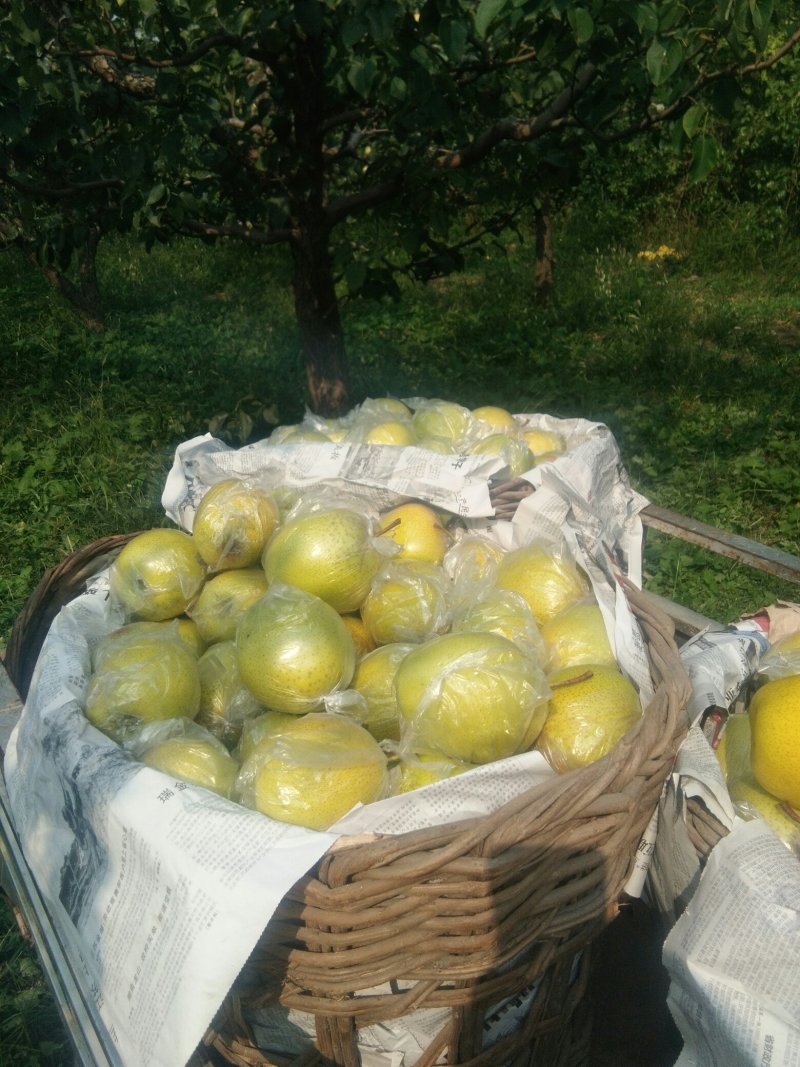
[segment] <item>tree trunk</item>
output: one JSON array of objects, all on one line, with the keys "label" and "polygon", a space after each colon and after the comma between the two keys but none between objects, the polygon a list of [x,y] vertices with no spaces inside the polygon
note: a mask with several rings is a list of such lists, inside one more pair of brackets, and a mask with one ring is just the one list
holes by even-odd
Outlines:
[{"label": "tree trunk", "polygon": [[32,246],[25,241],[18,242],[26,257],[39,271],[51,287],[69,302],[86,328],[97,333],[104,332],[105,326],[102,300],[96,274],[96,253],[101,237],[100,230],[93,230],[86,244],[76,252],[77,263],[76,270],[76,281],[72,280],[57,268],[40,262]]},{"label": "tree trunk", "polygon": [[553,271],[552,219],[550,214],[548,201],[543,200],[540,206],[537,206],[535,216],[535,259],[534,282],[534,302],[540,306],[547,306],[551,302],[554,281]]},{"label": "tree trunk", "polygon": [[298,166],[288,189],[292,224],[293,285],[296,316],[305,366],[310,404],[313,412],[326,416],[337,416],[345,413],[349,405],[345,349],[329,243],[331,222],[327,212],[327,176],[323,151],[326,108],[325,47],[319,34],[303,32],[297,34],[291,63],[286,73],[285,89],[294,117],[294,145]]},{"label": "tree trunk", "polygon": [[294,302],[311,408],[315,413],[330,417],[344,414],[349,406],[345,347],[326,229],[322,220],[306,223],[292,242]]}]

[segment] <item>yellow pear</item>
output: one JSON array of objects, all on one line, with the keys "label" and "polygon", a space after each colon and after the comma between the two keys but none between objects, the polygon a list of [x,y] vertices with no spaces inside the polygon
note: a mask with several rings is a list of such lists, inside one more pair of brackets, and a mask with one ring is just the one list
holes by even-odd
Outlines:
[{"label": "yellow pear", "polygon": [[641,702],[634,686],[617,668],[602,664],[565,667],[548,675],[547,680],[552,690],[544,723],[535,745],[556,771],[561,772],[590,764],[610,752],[618,742],[638,721],[642,714]]},{"label": "yellow pear", "polygon": [[564,452],[566,445],[564,438],[559,434],[553,431],[529,429],[523,431],[522,436],[534,456],[537,460],[546,455],[557,455]]},{"label": "yellow pear", "polygon": [[269,582],[280,581],[304,590],[321,598],[342,614],[359,610],[367,594],[381,559],[373,545],[370,524],[366,516],[352,509],[340,507],[322,511],[311,511],[286,522],[271,539],[264,553],[263,564]]},{"label": "yellow pear", "polygon": [[359,660],[377,647],[360,615],[352,614],[344,614],[342,619],[350,633],[353,640],[357,660]]},{"label": "yellow pear", "polygon": [[350,687],[358,692],[366,700],[367,710],[362,723],[377,740],[390,739],[396,741],[400,739],[400,719],[394,685],[395,677],[400,664],[407,654],[416,646],[410,643],[390,643],[377,648],[365,656],[357,663]]},{"label": "yellow pear", "polygon": [[380,536],[387,538],[399,546],[400,550],[393,559],[415,559],[437,564],[441,563],[450,543],[450,538],[435,509],[425,504],[417,502],[407,502],[391,509],[382,514],[380,520]]},{"label": "yellow pear", "polygon": [[409,422],[396,420],[388,420],[374,424],[366,433],[364,439],[367,444],[399,446],[408,446],[416,443],[416,436]]},{"label": "yellow pear", "polygon": [[200,683],[197,656],[179,639],[165,639],[160,636],[135,635],[108,646],[87,687],[85,713],[90,722],[104,732],[120,740],[146,722],[182,717],[194,719],[200,707]]},{"label": "yellow pear", "polygon": [[541,634],[548,651],[548,665],[550,670],[587,663],[618,665],[611,646],[600,607],[594,598],[586,598],[566,607],[542,626]]},{"label": "yellow pear", "polygon": [[457,760],[445,758],[441,754],[419,753],[401,757],[398,764],[391,772],[391,795],[400,795],[411,791],[460,774],[473,768],[474,766]]},{"label": "yellow pear", "polygon": [[441,567],[417,559],[386,562],[378,573],[361,608],[361,615],[372,638],[379,645],[400,642],[420,643],[447,629],[450,624],[450,611],[447,599],[446,579]]},{"label": "yellow pear", "polygon": [[262,713],[264,708],[242,682],[238,666],[238,656],[235,640],[226,640],[214,644],[197,660],[201,686],[200,708],[195,721],[230,748],[238,742],[244,722]]},{"label": "yellow pear", "polygon": [[205,739],[186,735],[171,737],[155,744],[143,752],[140,758],[143,763],[170,776],[208,789],[225,797],[230,797],[239,767],[238,763],[221,744],[215,744],[213,738]]},{"label": "yellow pear", "polygon": [[476,419],[468,409],[457,403],[438,399],[430,399],[422,402],[415,410],[412,421],[414,431],[419,439],[438,439],[448,443],[458,449],[464,446],[476,432]]},{"label": "yellow pear", "polygon": [[326,696],[347,687],[355,668],[355,652],[352,638],[340,615],[328,604],[318,597],[289,585],[273,582],[267,594],[248,609],[240,621],[236,639],[239,671],[244,684],[265,707],[280,711],[301,714],[322,707]]},{"label": "yellow pear", "polygon": [[758,784],[769,793],[800,811],[800,674],[773,679],[759,688],[750,701],[749,710],[751,725],[751,763],[753,774]]},{"label": "yellow pear", "polygon": [[395,679],[398,709],[405,722],[403,740],[413,748],[437,753],[472,764],[481,764],[504,758],[521,751],[529,734],[537,734],[547,709],[546,696],[548,691],[541,671],[517,646],[503,637],[490,633],[456,633],[434,638],[412,650],[400,663]]},{"label": "yellow pear", "polygon": [[268,582],[262,568],[243,568],[223,571],[211,577],[202,588],[195,602],[188,610],[198,629],[201,638],[207,645],[234,639],[239,622],[245,610],[267,592]]},{"label": "yellow pear", "polygon": [[110,569],[109,583],[111,596],[118,602],[129,618],[153,621],[162,621],[182,615],[199,592],[206,577],[206,566],[197,551],[192,537],[181,530],[166,528],[149,530],[137,535],[126,543]]},{"label": "yellow pear", "polygon": [[264,739],[241,768],[237,786],[243,803],[274,819],[316,830],[325,830],[358,804],[369,804],[385,795],[388,783],[387,756],[369,732],[353,721],[334,714],[312,713],[298,718],[295,725]]},{"label": "yellow pear", "polygon": [[527,600],[539,625],[543,625],[569,605],[586,596],[589,591],[589,585],[565,551],[552,548],[540,542],[534,543],[508,552],[498,565],[496,581],[497,587],[518,592]]},{"label": "yellow pear", "polygon": [[278,508],[271,494],[265,489],[250,485],[238,479],[226,479],[211,486],[204,495],[195,513],[192,534],[197,550],[212,570],[219,571],[251,566],[259,561],[264,548],[279,522]]},{"label": "yellow pear", "polygon": [[528,603],[519,593],[502,589],[491,589],[483,596],[455,613],[452,632],[489,632],[499,634],[511,641],[539,663],[543,661],[545,647],[538,626]]},{"label": "yellow pear", "polygon": [[788,848],[800,855],[800,817],[794,817],[787,811],[783,802],[759,786],[753,778],[749,776],[738,780],[728,789],[737,814],[744,819],[761,818]]},{"label": "yellow pear", "polygon": [[298,716],[294,714],[268,710],[243,723],[242,729],[236,750],[240,763],[244,763],[258,748],[265,738],[281,732],[298,721]]},{"label": "yellow pear", "polygon": [[508,473],[515,477],[521,475],[535,467],[535,459],[526,442],[520,438],[509,436],[503,433],[495,433],[478,441],[467,450],[469,455],[483,455],[499,457],[508,469]]},{"label": "yellow pear", "polygon": [[198,658],[206,648],[205,644],[199,636],[196,625],[189,618],[178,618],[157,622],[143,620],[129,623],[112,631],[101,638],[92,653],[92,671],[98,670],[102,663],[108,650],[117,647],[119,642],[143,636],[158,638],[165,640],[181,640]]},{"label": "yellow pear", "polygon": [[484,427],[495,433],[515,433],[519,431],[520,427],[512,414],[505,409],[494,405],[485,405],[473,409],[472,413]]}]

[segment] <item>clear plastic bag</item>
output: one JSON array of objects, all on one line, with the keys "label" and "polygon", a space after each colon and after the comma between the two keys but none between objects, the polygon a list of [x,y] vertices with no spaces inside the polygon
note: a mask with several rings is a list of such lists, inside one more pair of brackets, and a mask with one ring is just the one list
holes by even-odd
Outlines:
[{"label": "clear plastic bag", "polygon": [[242,682],[238,666],[238,655],[235,641],[229,640],[214,644],[200,657],[198,664],[201,686],[200,708],[195,721],[206,729],[229,749],[233,749],[238,742],[245,721],[261,714],[264,710],[263,706]]},{"label": "clear plastic bag", "polygon": [[197,723],[182,718],[144,725],[124,746],[141,762],[174,778],[208,789],[230,799],[240,764],[216,737]]},{"label": "clear plastic bag", "polygon": [[545,644],[530,606],[521,594],[508,590],[494,588],[489,590],[473,603],[464,605],[454,611],[452,632],[488,632],[498,634],[513,642],[539,665],[544,666],[545,658]]},{"label": "clear plastic bag", "polygon": [[602,613],[595,597],[591,595],[574,602],[563,609],[542,626],[541,635],[547,650],[547,667],[549,671],[580,664],[605,664],[616,667],[617,661],[611,645]]},{"label": "clear plastic bag", "polygon": [[180,717],[194,719],[200,708],[200,680],[197,656],[180,637],[176,626],[171,635],[151,634],[146,631],[123,632],[97,651],[97,666],[89,680],[85,695],[84,713],[92,724],[116,740],[122,740],[147,722]]},{"label": "clear plastic bag", "polygon": [[199,553],[212,572],[249,567],[259,562],[265,545],[280,522],[279,508],[272,494],[264,487],[244,479],[230,478],[217,482],[206,491],[197,508],[192,525],[192,538]]},{"label": "clear plastic bag", "polygon": [[207,576],[206,564],[199,554],[193,537],[182,530],[165,528],[143,531],[126,543],[112,565],[109,580],[110,595],[128,620],[164,621],[182,615],[198,594]]},{"label": "clear plastic bag", "polygon": [[551,767],[559,773],[591,764],[612,750],[618,742],[641,718],[642,708],[638,693],[632,682],[616,667],[599,664],[588,664],[563,668],[548,675],[547,679],[552,691],[544,724],[535,746],[544,755]]},{"label": "clear plastic bag", "polygon": [[544,541],[534,541],[527,545],[508,552],[498,566],[496,581],[497,587],[513,590],[523,595],[530,605],[538,624],[542,626],[566,607],[587,595],[590,589],[588,580],[579,570],[565,545],[553,545]]},{"label": "clear plastic bag", "polygon": [[448,629],[451,621],[448,582],[443,569],[437,565],[414,560],[385,562],[376,575],[368,595],[361,607],[361,614],[369,633],[378,645],[400,642],[422,643]]},{"label": "clear plastic bag", "polygon": [[264,596],[246,611],[239,625],[236,641],[240,676],[245,685],[262,705],[275,710],[300,714],[322,708],[325,696],[348,687],[355,667],[355,651],[352,638],[340,615],[322,599],[296,587],[275,581]]},{"label": "clear plastic bag", "polygon": [[188,615],[196,623],[200,637],[208,645],[233,639],[240,620],[246,609],[267,592],[268,582],[262,568],[247,568],[223,571],[211,577],[204,585],[195,601],[188,609]]},{"label": "clear plastic bag", "polygon": [[370,803],[387,795],[389,783],[387,756],[366,729],[345,717],[323,713],[312,713],[298,718],[295,724],[265,737],[242,765],[235,790],[242,804],[277,820],[324,831],[358,804]]},{"label": "clear plastic bag", "polygon": [[403,752],[433,752],[471,764],[484,764],[525,751],[533,745],[544,721],[550,691],[542,669],[517,646],[503,637],[490,633],[457,633],[435,638],[409,653],[401,662],[395,678],[395,689],[403,726],[401,746]]}]

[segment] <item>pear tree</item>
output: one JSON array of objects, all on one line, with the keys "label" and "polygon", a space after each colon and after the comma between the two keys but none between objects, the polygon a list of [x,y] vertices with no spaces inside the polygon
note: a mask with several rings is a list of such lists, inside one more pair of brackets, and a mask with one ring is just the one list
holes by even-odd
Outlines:
[{"label": "pear tree", "polygon": [[732,110],[741,81],[771,67],[795,45],[800,32],[775,22],[771,0],[633,2],[618,0],[287,0],[262,5],[244,0],[83,0],[8,0],[0,12],[0,78],[11,105],[0,112],[0,242],[16,243],[43,267],[63,275],[83,257],[83,278],[91,280],[91,253],[104,232],[134,229],[150,242],[178,235],[288,247],[299,343],[310,406],[323,414],[338,414],[349,406],[347,363],[340,303],[343,296],[393,291],[402,273],[423,280],[460,266],[466,248],[515,224],[522,212],[538,204],[542,245],[546,252],[546,203],[575,180],[585,150],[667,128],[690,149],[695,177],[706,175],[715,161],[714,115]]}]

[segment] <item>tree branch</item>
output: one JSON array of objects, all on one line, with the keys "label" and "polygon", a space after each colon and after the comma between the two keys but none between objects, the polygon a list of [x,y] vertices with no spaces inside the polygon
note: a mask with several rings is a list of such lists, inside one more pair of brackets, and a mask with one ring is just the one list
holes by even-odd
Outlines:
[{"label": "tree branch", "polygon": [[400,177],[371,187],[356,193],[342,197],[329,205],[326,212],[326,224],[330,229],[348,216],[392,199],[402,191],[403,182]]},{"label": "tree branch", "polygon": [[479,133],[474,140],[460,149],[442,156],[437,162],[438,166],[451,169],[462,168],[476,164],[488,156],[498,144],[508,140],[531,141],[557,128],[572,124],[573,120],[569,116],[572,106],[588,87],[597,71],[593,63],[587,63],[579,72],[573,83],[559,94],[548,107],[530,120],[505,119]]},{"label": "tree branch", "polygon": [[15,177],[5,169],[0,168],[0,181],[21,193],[45,200],[60,200],[95,192],[110,188],[124,188],[124,181],[120,179],[101,179],[59,187],[38,186]]},{"label": "tree branch", "polygon": [[741,67],[731,65],[724,69],[700,75],[689,89],[669,105],[649,114],[644,118],[607,137],[603,136],[597,138],[604,143],[614,143],[631,138],[647,130],[652,129],[679,114],[690,106],[695,96],[709,85],[719,80],[730,77],[741,78],[748,77],[770,68],[791,51],[800,41],[800,26],[777,50],[764,59]]},{"label": "tree branch", "polygon": [[159,69],[186,66],[190,65],[217,47],[241,47],[244,40],[240,36],[226,33],[219,33],[206,38],[193,48],[164,60],[152,59],[140,54],[125,53],[103,47],[77,50],[66,54],[88,59],[95,57],[102,58],[126,65],[137,64],[152,69]]},{"label": "tree branch", "polygon": [[246,225],[212,224],[189,220],[174,228],[176,232],[187,236],[225,238],[235,238],[254,244],[265,246],[289,242],[294,236],[294,231],[290,228],[283,228],[270,231],[258,230]]}]

